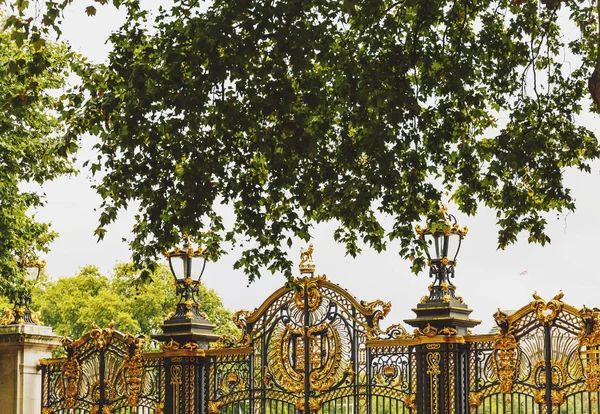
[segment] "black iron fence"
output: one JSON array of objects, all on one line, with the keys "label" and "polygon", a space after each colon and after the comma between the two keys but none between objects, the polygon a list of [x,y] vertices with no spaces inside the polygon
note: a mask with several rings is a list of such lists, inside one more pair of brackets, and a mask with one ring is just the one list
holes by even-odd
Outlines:
[{"label": "black iron fence", "polygon": [[410,333],[397,324],[383,330],[379,325],[390,309],[390,304],[381,301],[359,302],[345,290],[321,277],[307,277],[299,281],[300,291],[284,288],[275,292],[254,312],[238,312],[234,318],[242,334],[236,338],[224,336],[205,351],[194,343],[179,344],[174,341],[164,344],[162,353],[142,353],[143,340],[119,333],[111,328],[96,328],[78,341],[64,340],[68,358],[43,361],[43,414],[60,413],[116,414],[120,413],[227,414],[317,413],[326,414],[464,414],[527,414],[540,413],[591,414],[599,412],[600,368],[600,314],[587,308],[578,310],[562,302],[562,294],[547,302],[538,297],[514,314],[496,313],[497,333],[485,335],[458,335],[456,328],[428,326]]}]

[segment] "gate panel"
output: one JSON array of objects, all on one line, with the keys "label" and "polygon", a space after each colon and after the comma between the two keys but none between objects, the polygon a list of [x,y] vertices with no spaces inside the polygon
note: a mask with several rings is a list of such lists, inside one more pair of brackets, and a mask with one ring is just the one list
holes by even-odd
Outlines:
[{"label": "gate panel", "polygon": [[162,413],[164,397],[164,374],[162,370],[162,359],[145,358],[142,352],[143,340],[114,331],[112,323],[105,329],[95,328],[83,337],[75,341],[64,338],[63,344],[67,353],[67,358],[48,360],[42,360],[42,414],[64,413],[99,414],[103,413],[124,414],[143,414]]},{"label": "gate panel", "polygon": [[598,411],[598,359],[595,350],[600,341],[600,335],[595,336],[594,331],[597,326],[597,314],[587,310],[589,318],[587,332],[584,314],[586,309],[579,311],[561,301],[562,293],[547,302],[534,294],[534,301],[511,315],[498,311],[494,316],[500,330],[495,336],[483,336],[471,343],[470,354],[471,387],[470,400],[471,411],[481,413],[549,413],[590,414]]},{"label": "gate panel", "polygon": [[[275,292],[254,312],[238,311],[234,320],[243,332],[239,340],[224,336],[211,352],[224,352],[211,359],[209,373],[209,399],[207,406],[209,414],[235,412],[239,413],[304,412],[328,414],[339,413],[367,414],[380,412],[409,413],[411,405],[410,394],[414,392],[413,374],[414,362],[408,348],[367,348],[368,339],[394,338],[407,333],[399,326],[392,326],[385,333],[380,330],[379,321],[389,312],[391,305],[380,301],[370,303],[359,302],[345,290],[331,283],[323,276],[299,278],[299,290],[283,288]],[[232,391],[231,387],[223,386],[223,380],[228,378],[247,377],[243,390]],[[234,354],[236,349],[245,350],[246,346],[249,352],[243,356]],[[232,363],[237,358],[243,358],[242,362]]]}]

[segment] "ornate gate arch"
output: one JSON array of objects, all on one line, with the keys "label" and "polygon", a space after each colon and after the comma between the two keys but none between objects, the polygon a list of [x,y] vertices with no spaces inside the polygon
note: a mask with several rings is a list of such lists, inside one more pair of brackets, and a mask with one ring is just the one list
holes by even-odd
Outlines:
[{"label": "ornate gate arch", "polygon": [[[345,290],[327,280],[325,276],[306,276],[296,281],[297,290],[284,287],[275,292],[256,310],[238,312],[234,319],[242,331],[241,338],[237,341],[229,337],[222,337],[216,347],[221,349],[235,351],[235,346],[246,354],[232,353],[215,358],[210,364],[208,371],[208,410],[209,414],[237,412],[255,413],[367,413],[376,412],[399,413],[410,412],[414,406],[414,354],[406,347],[368,347],[367,342],[374,339],[410,337],[400,325],[393,325],[385,331],[380,330],[379,323],[389,312],[391,304],[378,300],[370,303],[358,301]],[[377,406],[386,408],[378,411]]]},{"label": "ornate gate arch", "polygon": [[589,413],[598,412],[600,366],[598,362],[598,347],[600,339],[598,314],[586,308],[579,310],[562,302],[562,292],[547,302],[534,293],[532,302],[510,315],[498,310],[494,317],[498,326],[498,333],[494,336],[478,336],[471,345],[470,355],[471,367],[471,386],[470,401],[471,407],[475,412],[530,413]]}]

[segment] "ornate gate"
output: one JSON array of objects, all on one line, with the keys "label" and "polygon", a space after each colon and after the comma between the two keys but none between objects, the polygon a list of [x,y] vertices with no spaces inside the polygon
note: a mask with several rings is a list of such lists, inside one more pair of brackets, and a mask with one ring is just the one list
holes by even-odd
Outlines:
[{"label": "ornate gate", "polygon": [[298,280],[299,290],[283,288],[275,292],[254,312],[241,311],[236,314],[235,321],[242,331],[241,339],[222,337],[216,347],[230,352],[212,358],[207,371],[208,395],[208,410],[210,414],[225,413],[408,413],[414,408],[415,378],[415,356],[409,347],[388,346],[368,347],[368,340],[409,336],[401,326],[392,326],[385,332],[380,331],[379,322],[389,311],[391,305],[380,301],[360,303],[343,289],[327,280],[325,276],[308,277]]},{"label": "ornate gate", "polygon": [[598,346],[600,342],[600,327],[598,314],[585,307],[580,311],[562,302],[562,292],[547,302],[534,293],[534,301],[510,315],[499,310],[494,316],[499,330],[495,337],[473,336],[470,350],[471,382],[470,404],[476,413],[598,413],[600,367],[598,363]]},{"label": "ornate gate", "polygon": [[42,414],[69,414],[73,413],[84,414],[161,414],[164,400],[164,377],[161,360],[144,357],[142,350],[144,339],[126,335],[114,330],[114,323],[103,329],[96,326],[87,334],[75,342],[65,337],[63,343],[68,358],[49,360],[42,360]]},{"label": "ornate gate", "polygon": [[[494,317],[498,326],[497,332],[485,335],[460,334],[460,321],[455,315],[445,319],[434,317],[410,334],[399,324],[382,330],[380,323],[390,310],[392,304],[380,301],[361,302],[324,276],[315,276],[313,263],[307,260],[301,268],[304,277],[295,280],[296,288],[284,287],[276,291],[256,311],[238,311],[233,320],[240,329],[240,337],[223,336],[207,350],[195,342],[179,344],[172,337],[160,353],[142,353],[143,340],[114,331],[112,326],[102,329],[97,327],[78,341],[64,340],[68,358],[43,361],[43,414],[151,414],[451,414],[598,414],[600,394],[600,313],[586,308],[579,310],[562,302],[562,293],[547,302],[535,294],[533,301],[514,313],[497,312]],[[450,302],[426,297],[418,312],[435,312],[447,308],[463,316],[467,311],[460,301]]]}]

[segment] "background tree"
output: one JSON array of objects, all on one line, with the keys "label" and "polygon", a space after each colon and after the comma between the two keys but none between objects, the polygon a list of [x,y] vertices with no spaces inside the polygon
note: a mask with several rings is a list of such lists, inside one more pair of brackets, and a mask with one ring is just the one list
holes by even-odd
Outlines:
[{"label": "background tree", "polygon": [[[75,149],[74,144],[66,144],[62,134],[65,130],[65,119],[59,114],[64,102],[55,92],[66,86],[70,63],[76,62],[78,57],[67,49],[64,44],[48,41],[39,36],[33,37],[20,36],[4,28],[0,32],[0,293],[14,298],[23,285],[16,279],[23,270],[18,268],[16,260],[35,251],[47,251],[48,245],[56,236],[47,223],[38,222],[31,210],[44,204],[43,196],[35,186],[64,174],[73,172],[69,156]],[[0,25],[4,26],[6,22],[5,16],[0,13]]]},{"label": "background tree", "polygon": [[[170,272],[165,266],[159,266],[152,275],[153,283],[136,287],[132,285],[131,280],[136,278],[131,264],[117,264],[111,277],[103,276],[95,266],[85,266],[76,276],[63,278],[45,283],[33,293],[32,309],[41,311],[42,320],[45,324],[53,327],[55,333],[75,339],[80,337],[90,330],[92,323],[104,326],[115,320],[117,330],[136,335],[142,334],[148,336],[161,332],[159,325],[163,323],[176,302],[175,291]],[[207,314],[207,318],[217,326],[215,332],[219,334],[237,332],[233,324],[231,312],[224,308],[218,295],[211,289],[201,286],[199,297],[202,311]]]},{"label": "background tree", "polygon": [[[547,243],[545,212],[575,209],[574,201],[562,182],[565,170],[572,167],[588,171],[599,153],[596,136],[577,120],[590,95],[597,103],[600,72],[598,4],[587,0],[540,1],[490,0],[474,1],[372,0],[278,0],[269,2],[176,0],[152,19],[137,0],[126,1],[127,22],[109,38],[114,46],[106,65],[80,67],[89,98],[69,134],[71,138],[88,131],[98,136],[100,157],[90,163],[92,171],[105,173],[96,189],[104,199],[97,234],[102,239],[106,228],[129,203],[139,202],[141,210],[133,227],[131,245],[136,263],[150,261],[178,241],[181,233],[190,234],[217,260],[226,241],[245,249],[236,264],[255,278],[263,266],[290,274],[291,263],[284,250],[294,237],[309,240],[311,224],[333,220],[340,224],[334,236],[354,256],[364,244],[382,251],[390,240],[400,239],[402,256],[413,258],[415,272],[425,264],[411,227],[442,200],[452,200],[462,212],[473,215],[481,204],[497,211],[500,249],[513,242],[522,230],[531,242]],[[57,4],[51,3],[41,23],[59,29]],[[17,6],[15,25],[22,24],[26,2],[14,2]],[[233,222],[223,221],[224,206],[233,210]],[[382,216],[389,216],[393,224],[384,228]]]}]

